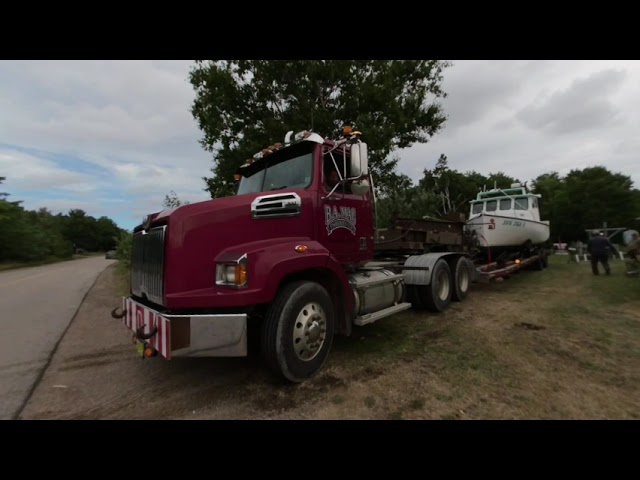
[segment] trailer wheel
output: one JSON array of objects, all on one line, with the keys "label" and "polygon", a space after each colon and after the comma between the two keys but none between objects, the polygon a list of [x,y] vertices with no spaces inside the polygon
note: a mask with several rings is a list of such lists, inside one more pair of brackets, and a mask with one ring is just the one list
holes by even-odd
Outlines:
[{"label": "trailer wheel", "polygon": [[307,281],[295,281],[282,288],[269,308],[263,324],[261,337],[262,351],[268,366],[274,373],[290,382],[299,383],[314,375],[321,368],[329,354],[333,338],[334,326],[334,315],[332,301],[326,290],[318,283]]},{"label": "trailer wheel", "polygon": [[455,301],[463,301],[468,295],[471,283],[471,273],[469,263],[465,257],[460,257],[455,261],[453,277],[453,286],[451,299]]},{"label": "trailer wheel", "polygon": [[444,259],[439,259],[433,267],[430,284],[425,286],[418,286],[418,294],[422,303],[428,310],[436,312],[442,312],[449,306],[452,294],[451,281],[451,271],[449,266]]},{"label": "trailer wheel", "polygon": [[539,254],[537,258],[533,264],[533,268],[538,271],[544,270],[545,266],[544,256]]}]

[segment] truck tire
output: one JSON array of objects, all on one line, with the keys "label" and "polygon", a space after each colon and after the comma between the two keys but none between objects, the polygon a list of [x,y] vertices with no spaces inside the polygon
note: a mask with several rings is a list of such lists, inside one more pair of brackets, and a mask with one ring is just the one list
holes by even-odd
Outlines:
[{"label": "truck tire", "polygon": [[451,301],[452,291],[451,269],[444,259],[440,259],[435,263],[432,272],[430,285],[410,285],[409,293],[413,292],[408,299],[418,300],[415,303],[416,308],[423,308],[435,312],[441,312],[447,309]]},{"label": "truck tire", "polygon": [[463,301],[468,295],[470,289],[472,276],[471,277],[470,262],[464,257],[460,257],[454,262],[453,275],[453,284],[452,295],[451,297],[453,301]]},{"label": "truck tire", "polygon": [[537,271],[541,271],[545,269],[545,264],[543,255],[538,255],[536,260],[533,263],[533,269]]},{"label": "truck tire", "polygon": [[262,351],[267,364],[276,375],[290,382],[300,383],[309,378],[319,371],[327,358],[332,344],[334,329],[334,312],[331,298],[325,289],[317,283],[308,281],[297,281],[285,285],[278,293],[274,301],[268,309],[262,328],[261,339]]}]

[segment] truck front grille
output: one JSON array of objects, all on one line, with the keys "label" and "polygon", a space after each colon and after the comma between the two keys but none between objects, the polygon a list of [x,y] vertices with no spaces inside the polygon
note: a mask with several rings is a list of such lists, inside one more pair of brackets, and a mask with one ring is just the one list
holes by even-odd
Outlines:
[{"label": "truck front grille", "polygon": [[148,232],[137,232],[133,236],[131,269],[132,269],[131,283],[132,293],[141,298],[145,298],[159,305],[163,305],[163,287],[164,243],[166,226],[151,228]]}]

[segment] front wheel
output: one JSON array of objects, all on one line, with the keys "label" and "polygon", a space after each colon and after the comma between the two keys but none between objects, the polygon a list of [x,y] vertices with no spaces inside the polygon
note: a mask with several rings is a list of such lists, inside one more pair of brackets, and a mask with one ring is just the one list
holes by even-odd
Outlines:
[{"label": "front wheel", "polygon": [[278,375],[291,382],[299,383],[309,378],[319,371],[327,358],[332,344],[334,328],[334,314],[331,298],[325,289],[317,283],[308,281],[297,281],[283,287],[268,310],[263,326],[261,337],[262,351],[269,368]]}]

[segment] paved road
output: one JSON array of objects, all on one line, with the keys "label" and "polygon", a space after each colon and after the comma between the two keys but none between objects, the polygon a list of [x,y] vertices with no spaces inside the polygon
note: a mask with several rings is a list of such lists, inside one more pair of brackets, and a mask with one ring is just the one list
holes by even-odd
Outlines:
[{"label": "paved road", "polygon": [[17,416],[47,364],[58,342],[64,333],[86,293],[94,282],[99,273],[115,261],[101,257],[93,257],[44,266],[0,272],[0,419],[11,419]]}]

